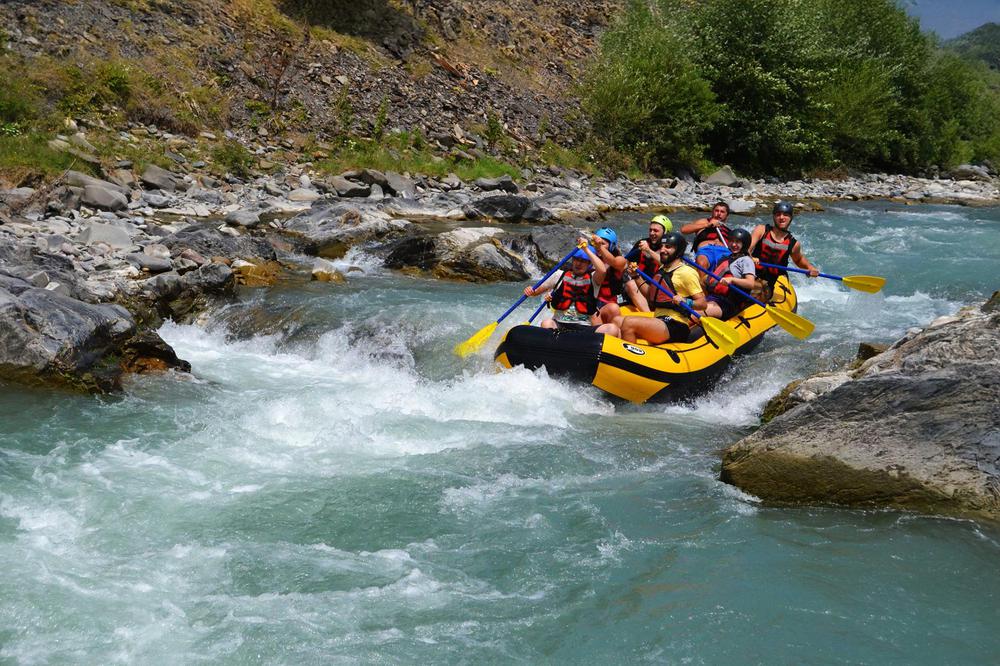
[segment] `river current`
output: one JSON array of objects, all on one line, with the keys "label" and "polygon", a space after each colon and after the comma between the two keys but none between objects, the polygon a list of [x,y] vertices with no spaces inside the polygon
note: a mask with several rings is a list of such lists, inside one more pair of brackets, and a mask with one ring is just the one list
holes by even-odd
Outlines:
[{"label": "river current", "polygon": [[[713,392],[692,404],[635,406],[613,401],[595,389],[521,369],[497,373],[490,358],[503,326],[479,356],[459,361],[450,348],[507,309],[523,284],[477,285],[438,282],[385,271],[361,252],[344,258],[347,286],[290,281],[270,290],[250,290],[197,325],[166,324],[160,333],[194,368],[194,380],[173,375],[135,379],[122,397],[91,397],[0,387],[0,664],[354,663],[752,663],[887,664],[994,663],[1000,654],[1000,527],[889,511],[769,507],[718,480],[720,449],[753,430],[765,401],[793,378],[849,360],[860,341],[891,342],[908,329],[982,300],[1000,285],[1000,209],[839,203],[797,218],[792,227],[812,261],[831,273],[884,275],[891,281],[881,295],[850,292],[833,282],[795,278],[802,314],[818,325],[809,341],[797,341],[776,328],[752,355],[739,359]],[[629,213],[608,219],[629,244],[643,233],[647,216]],[[519,323],[532,311],[527,304],[504,324]],[[679,212],[674,224],[696,217]]]}]

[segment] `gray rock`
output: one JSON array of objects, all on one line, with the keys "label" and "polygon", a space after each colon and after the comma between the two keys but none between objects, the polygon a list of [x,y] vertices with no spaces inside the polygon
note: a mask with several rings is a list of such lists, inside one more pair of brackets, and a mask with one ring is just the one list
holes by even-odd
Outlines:
[{"label": "gray rock", "polygon": [[151,273],[160,273],[168,271],[172,268],[170,260],[157,257],[150,256],[144,253],[130,253],[126,255],[125,259],[134,266],[139,269]]},{"label": "gray rock", "polygon": [[340,176],[335,176],[328,181],[330,185],[340,197],[366,197],[370,195],[371,189],[370,185],[356,183]]},{"label": "gray rock", "polygon": [[382,186],[374,182],[371,186],[371,190],[368,199],[378,201],[382,200],[385,195]]},{"label": "gray rock", "polygon": [[387,190],[397,196],[405,198],[413,198],[416,194],[416,182],[396,172],[388,171],[384,174],[387,184]]},{"label": "gray rock", "polygon": [[427,235],[408,238],[393,242],[384,265],[391,269],[414,268],[426,271],[439,278],[465,280],[478,282],[523,280],[529,277],[527,265],[534,261],[534,248],[523,236],[509,235],[494,227],[486,228],[461,228],[437,235]]},{"label": "gray rock", "polygon": [[472,184],[484,191],[488,191],[501,190],[510,193],[518,193],[518,186],[508,174],[497,178],[478,178]]},{"label": "gray rock", "polygon": [[4,202],[9,205],[16,206],[22,204],[27,201],[36,193],[35,189],[28,187],[21,187],[13,189],[0,191],[0,202]]},{"label": "gray rock", "polygon": [[574,227],[564,224],[552,225],[532,230],[529,236],[531,242],[535,245],[542,264],[547,268],[559,261],[574,247],[576,240],[580,235],[580,231]]},{"label": "gray rock", "polygon": [[135,186],[137,182],[135,177],[129,169],[118,168],[112,172],[109,177],[109,181],[123,188],[130,189]]},{"label": "gray rock", "polygon": [[453,173],[449,173],[445,178],[440,181],[444,190],[454,190],[462,187],[463,183],[457,175]]},{"label": "gray rock", "polygon": [[319,193],[312,189],[298,188],[288,193],[287,198],[289,201],[298,202],[312,202],[317,200],[322,197]]},{"label": "gray rock", "polygon": [[160,239],[161,243],[169,248],[174,255],[183,255],[184,249],[190,249],[205,257],[214,257],[218,256],[232,258],[276,260],[275,249],[265,239],[243,235],[232,229],[236,236],[224,235],[212,224],[192,224],[169,236]]},{"label": "gray rock", "polygon": [[67,186],[79,188],[82,192],[88,186],[97,186],[101,188],[118,192],[127,198],[130,193],[129,189],[108,181],[99,179],[74,170],[70,170],[65,173],[64,181]]},{"label": "gray rock", "polygon": [[161,190],[165,192],[175,192],[178,188],[178,179],[170,172],[154,164],[149,164],[143,172],[140,178],[141,182],[149,188]]},{"label": "gray rock", "polygon": [[256,227],[260,222],[260,215],[259,211],[243,210],[238,210],[230,212],[226,215],[225,220],[227,224],[248,228]]},{"label": "gray rock", "polygon": [[208,263],[195,270],[185,273],[181,278],[181,283],[184,289],[193,290],[202,293],[219,294],[231,291],[235,283],[235,278],[232,270],[224,264],[218,263]]},{"label": "gray rock", "polygon": [[511,222],[520,220],[531,202],[526,196],[506,195],[500,195],[488,196],[463,206],[462,210],[469,219],[476,219],[485,218]]},{"label": "gray rock", "polygon": [[1000,356],[1000,312],[987,313],[971,307],[955,317],[942,318],[863,363],[858,369],[813,377],[790,389],[800,398],[796,404],[750,436],[733,445],[724,453],[722,478],[765,500],[785,502],[813,502],[865,506],[886,506],[957,515],[984,515],[1000,519]]},{"label": "gray rock", "polygon": [[407,220],[394,219],[385,212],[373,209],[369,206],[364,207],[342,203],[329,206],[318,205],[308,212],[300,214],[287,222],[285,228],[305,237],[314,243],[321,249],[337,246],[344,248],[360,243],[390,238],[397,235],[410,224]]},{"label": "gray rock", "polygon": [[962,164],[951,170],[949,175],[954,180],[991,181],[992,179],[987,169],[984,167],[968,164]]},{"label": "gray rock", "polygon": [[175,272],[165,272],[148,279],[143,282],[143,289],[158,298],[172,298],[180,294],[183,288],[183,284],[180,276]]},{"label": "gray rock", "polygon": [[151,192],[143,192],[141,196],[141,201],[149,206],[153,208],[160,209],[166,208],[172,206],[173,200],[166,196],[155,194]]},{"label": "gray rock", "polygon": [[178,359],[173,351],[154,333],[140,334],[132,317],[123,307],[116,305],[92,305],[43,289],[28,289],[16,295],[0,287],[0,378],[21,383],[61,386],[90,391],[107,392],[120,389],[124,368],[135,368],[151,362],[161,368],[190,369],[190,365]]},{"label": "gray rock", "polygon": [[83,229],[78,237],[79,242],[86,245],[92,245],[99,242],[104,243],[113,248],[118,249],[127,249],[133,246],[131,237],[125,229],[112,225],[94,222],[90,222]]},{"label": "gray rock", "polygon": [[730,167],[727,164],[706,178],[705,182],[709,184],[727,186],[735,186],[740,182]]}]

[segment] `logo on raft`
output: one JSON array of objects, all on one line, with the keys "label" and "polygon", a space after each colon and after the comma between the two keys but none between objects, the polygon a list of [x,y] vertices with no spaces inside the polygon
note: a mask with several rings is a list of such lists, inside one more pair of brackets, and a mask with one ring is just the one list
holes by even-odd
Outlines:
[{"label": "logo on raft", "polygon": [[623,343],[623,348],[628,351],[632,353],[640,356],[645,355],[645,351],[637,346],[632,345],[628,343]]}]

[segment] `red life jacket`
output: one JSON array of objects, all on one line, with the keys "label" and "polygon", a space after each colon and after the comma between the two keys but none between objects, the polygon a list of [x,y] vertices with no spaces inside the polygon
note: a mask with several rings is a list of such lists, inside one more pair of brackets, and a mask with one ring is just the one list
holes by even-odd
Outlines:
[{"label": "red life jacket", "polygon": [[598,300],[604,303],[611,302],[617,302],[619,295],[624,291],[624,270],[619,271],[609,267],[598,293]]},{"label": "red life jacket", "polygon": [[576,276],[571,270],[566,270],[553,289],[551,304],[553,309],[559,311],[565,311],[573,307],[581,314],[592,315],[597,311],[591,274],[589,272],[581,277]]},{"label": "red life jacket", "polygon": [[[714,241],[721,240],[724,244],[731,231],[729,227],[725,225],[720,225],[719,227],[709,226],[699,231],[696,235],[693,241],[693,250],[696,251],[699,245],[707,241]],[[719,229],[721,229],[722,236],[720,238]]]},{"label": "red life jacket", "polygon": [[644,253],[640,253],[636,261],[637,268],[648,275],[654,275],[659,270],[660,266],[659,262],[657,260],[650,258]]},{"label": "red life jacket", "polygon": [[[752,256],[765,263],[775,264],[784,266],[788,265],[791,252],[797,241],[789,232],[784,239],[780,241],[773,238],[772,233],[773,226],[768,224],[765,228],[765,233],[754,249]],[[776,277],[783,272],[778,269],[759,267],[759,273],[761,277]]]}]

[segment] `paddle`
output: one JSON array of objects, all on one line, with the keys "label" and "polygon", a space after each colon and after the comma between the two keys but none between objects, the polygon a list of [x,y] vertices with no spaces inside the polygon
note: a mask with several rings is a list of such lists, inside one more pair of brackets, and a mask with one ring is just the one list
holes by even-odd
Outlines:
[{"label": "paddle", "polygon": [[[857,275],[839,276],[831,274],[819,273],[818,276],[823,278],[839,280],[843,282],[849,288],[869,293],[876,293],[880,291],[886,282],[885,278],[878,276]],[[757,262],[759,266],[800,273],[807,274],[810,272],[804,269],[761,262]]]},{"label": "paddle", "polygon": [[[495,321],[485,326],[469,338],[455,346],[454,353],[461,357],[465,357],[479,349],[486,342],[496,329],[498,325],[529,297],[522,295],[514,304]],[[578,249],[574,248],[554,267],[531,288],[536,289],[550,277],[564,264],[568,261]]]},{"label": "paddle", "polygon": [[549,302],[543,299],[543,301],[531,316],[525,323],[525,325],[531,325],[534,320],[542,311],[545,308],[549,305]]},{"label": "paddle", "polygon": [[[764,308],[777,324],[795,337],[802,339],[809,337],[815,328],[814,324],[808,320],[790,311],[784,311],[762,302],[752,296],[748,293],[730,284],[728,288],[734,291]],[[713,278],[720,283],[722,278],[685,257],[681,257],[683,262]]]},{"label": "paddle", "polygon": [[[684,303],[676,304],[699,320],[707,337],[728,355],[733,355],[738,347],[739,337],[735,330],[717,318],[702,315]],[[636,273],[641,275],[644,279],[670,298],[674,298],[674,294],[636,267]]]}]

